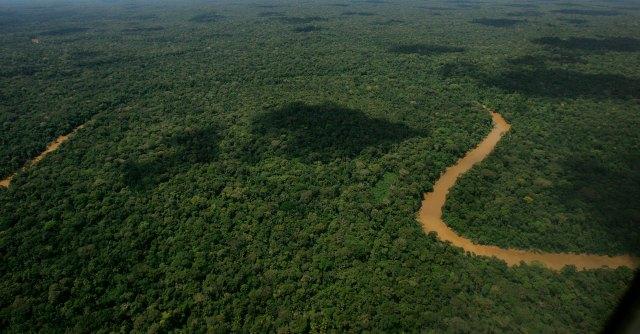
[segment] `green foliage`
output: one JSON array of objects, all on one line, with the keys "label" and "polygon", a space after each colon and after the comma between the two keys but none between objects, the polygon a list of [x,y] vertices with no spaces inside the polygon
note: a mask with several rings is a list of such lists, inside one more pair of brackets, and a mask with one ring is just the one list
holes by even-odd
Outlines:
[{"label": "green foliage", "polygon": [[292,30],[295,32],[310,32],[322,30],[322,28],[320,27],[315,26],[311,25],[307,25],[305,26],[297,27]]},{"label": "green foliage", "polygon": [[523,21],[512,19],[502,19],[484,18],[480,18],[482,19],[477,19],[473,20],[473,23],[475,23],[487,26],[494,27],[511,27],[522,22]]},{"label": "green foliage", "polygon": [[390,50],[392,52],[403,54],[433,55],[450,53],[463,52],[465,48],[447,46],[439,45],[411,44],[409,45],[400,45],[392,47]]},{"label": "green foliage", "polygon": [[[589,16],[588,25],[576,27],[574,13],[557,12],[568,4],[546,3],[423,2],[265,3],[121,3],[112,1],[79,5],[5,5],[0,12],[0,175],[11,175],[58,136],[87,124],[55,152],[16,176],[10,188],[0,190],[0,332],[188,331],[241,332],[423,331],[446,332],[598,332],[632,277],[629,269],[554,272],[535,265],[510,268],[498,260],[471,256],[424,233],[415,220],[422,193],[429,190],[439,175],[489,132],[492,122],[478,101],[501,111],[514,127],[492,156],[464,176],[448,199],[445,218],[459,233],[484,243],[559,251],[589,251],[606,254],[638,251],[639,130],[638,83],[640,65],[635,48],[637,12],[618,8],[614,22],[606,16]],[[503,20],[516,8],[533,9],[543,15],[530,15],[510,28],[477,25],[473,20]],[[321,29],[319,33],[291,33],[310,24]],[[584,10],[603,10],[599,3],[586,3]]]},{"label": "green foliage", "polygon": [[616,37],[612,38],[597,39],[593,38],[580,38],[572,37],[565,40],[555,37],[542,37],[544,38],[534,39],[533,42],[542,45],[556,47],[563,49],[597,51],[601,51],[605,52],[609,51],[626,52],[635,52],[640,51],[640,40],[633,38],[620,38]]},{"label": "green foliage", "polygon": [[191,22],[202,23],[209,23],[214,22],[220,20],[224,18],[224,16],[214,13],[204,13],[193,16],[190,20]]},{"label": "green foliage", "polygon": [[375,185],[373,188],[374,197],[377,202],[381,202],[386,199],[387,199],[391,191],[391,188],[398,178],[397,174],[387,172],[383,176]]},{"label": "green foliage", "polygon": [[560,9],[553,12],[564,14],[584,15],[589,16],[615,16],[620,15],[620,12],[612,10],[585,9]]}]

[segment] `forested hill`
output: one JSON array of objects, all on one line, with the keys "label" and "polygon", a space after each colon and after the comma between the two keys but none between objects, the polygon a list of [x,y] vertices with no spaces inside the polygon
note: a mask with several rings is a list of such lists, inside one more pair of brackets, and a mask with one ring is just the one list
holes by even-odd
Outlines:
[{"label": "forested hill", "polygon": [[[458,233],[483,244],[530,249],[603,254],[640,254],[640,30],[640,6],[634,2],[382,1],[274,2],[46,1],[0,1],[0,178],[18,172],[8,189],[0,189],[0,332],[178,331],[289,332],[363,331],[540,332],[598,332],[634,275],[628,268],[578,271],[570,266],[557,273],[538,265],[507,266],[499,260],[473,256],[422,232],[416,218],[422,194],[430,190],[438,175],[486,136],[493,123],[481,103],[502,113],[513,127],[489,157],[462,178],[448,197],[443,220]],[[20,170],[52,141],[85,123],[85,127],[36,165]]]}]

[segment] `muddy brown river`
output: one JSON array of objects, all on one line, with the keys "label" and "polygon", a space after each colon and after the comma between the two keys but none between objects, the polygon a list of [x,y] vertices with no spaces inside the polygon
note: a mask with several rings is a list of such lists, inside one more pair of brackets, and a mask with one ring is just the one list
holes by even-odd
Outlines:
[{"label": "muddy brown river", "polygon": [[448,242],[469,252],[481,256],[494,257],[504,261],[511,267],[522,262],[529,263],[539,263],[551,269],[558,270],[568,265],[573,265],[579,270],[607,267],[614,268],[624,266],[631,268],[636,268],[640,262],[638,258],[627,255],[612,256],[588,254],[556,253],[542,252],[499,247],[490,245],[480,245],[460,235],[446,225],[442,218],[442,212],[448,192],[452,188],[459,177],[488,156],[505,133],[510,130],[510,126],[500,114],[492,111],[491,115],[493,119],[494,127],[478,146],[470,151],[453,165],[447,168],[434,185],[433,191],[425,194],[418,215],[418,220],[426,233],[435,232],[440,240]]}]

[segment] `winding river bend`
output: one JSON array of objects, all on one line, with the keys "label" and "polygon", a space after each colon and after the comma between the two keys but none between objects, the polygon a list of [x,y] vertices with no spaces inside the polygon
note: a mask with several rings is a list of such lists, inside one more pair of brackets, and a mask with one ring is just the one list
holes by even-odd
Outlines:
[{"label": "winding river bend", "polygon": [[[77,127],[69,133],[58,137],[48,145],[44,151],[34,158],[26,163],[20,170],[26,170],[27,168],[36,164],[39,162],[50,153],[58,149],[61,144],[65,142],[74,134],[85,125],[84,124]],[[17,174],[17,172],[8,176],[0,181],[0,188],[8,188],[12,180]]]},{"label": "winding river bend", "polygon": [[[589,254],[557,253],[541,252],[499,247],[490,245],[480,245],[458,234],[446,225],[442,219],[442,212],[448,192],[452,188],[459,177],[488,156],[493,150],[504,134],[509,131],[510,126],[498,112],[490,111],[494,125],[492,130],[480,143],[477,147],[469,151],[453,165],[447,168],[433,186],[433,191],[425,193],[417,218],[426,233],[435,232],[440,240],[449,242],[453,245],[480,256],[495,257],[506,262],[510,267],[522,263],[540,263],[551,269],[558,270],[568,265],[573,265],[578,269],[592,269],[604,267],[614,268],[624,266],[634,269],[640,265],[640,259],[629,255],[612,256]],[[44,151],[23,166],[20,170],[24,170],[40,161],[50,153],[56,150],[73,135],[85,125],[79,126],[69,133],[59,137],[49,144]],[[0,188],[7,188],[17,172],[0,181]]]},{"label": "winding river bend", "polygon": [[510,267],[522,263],[540,263],[551,269],[559,270],[568,265],[573,265],[580,270],[607,267],[614,268],[624,266],[634,269],[640,264],[639,259],[628,255],[611,256],[590,254],[554,253],[532,251],[476,244],[471,240],[460,235],[446,225],[442,218],[442,212],[448,192],[452,188],[459,177],[488,156],[505,133],[510,130],[510,126],[499,113],[490,110],[494,125],[491,131],[476,148],[469,151],[452,166],[448,167],[433,186],[433,192],[425,193],[418,215],[418,220],[426,233],[435,232],[440,240],[449,242],[453,245],[462,248],[466,251],[480,256],[495,257],[506,262]]}]

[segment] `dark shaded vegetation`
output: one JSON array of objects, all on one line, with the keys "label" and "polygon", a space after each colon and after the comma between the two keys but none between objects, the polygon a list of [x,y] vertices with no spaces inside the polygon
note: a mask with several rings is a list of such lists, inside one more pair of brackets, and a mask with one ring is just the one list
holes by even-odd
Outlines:
[{"label": "dark shaded vegetation", "polygon": [[175,134],[159,143],[155,150],[158,153],[133,160],[125,161],[123,165],[124,182],[129,186],[139,189],[148,189],[153,187],[172,178],[176,174],[184,172],[195,165],[209,163],[215,160],[218,154],[218,130],[212,127],[197,129],[188,129],[182,132]]},{"label": "dark shaded vegetation", "polygon": [[565,22],[578,26],[584,25],[589,22],[587,21],[589,20],[581,19],[565,18],[561,18],[558,20]]},{"label": "dark shaded vegetation", "polygon": [[616,9],[622,11],[640,11],[640,4],[632,2],[623,2],[623,4],[619,4],[614,7]]},{"label": "dark shaded vegetation", "polygon": [[598,74],[584,73],[572,70],[541,67],[535,68],[519,68],[492,75],[482,80],[485,84],[497,87],[508,92],[517,92],[530,96],[539,96],[557,98],[573,98],[577,97],[594,98],[640,98],[640,80],[633,78],[615,74]]},{"label": "dark shaded vegetation", "polygon": [[261,8],[277,8],[286,7],[286,5],[282,4],[255,4],[254,7]]},{"label": "dark shaded vegetation", "polygon": [[640,97],[640,79],[616,74],[596,73],[587,73],[561,68],[552,67],[551,64],[564,64],[581,63],[582,59],[567,55],[555,55],[551,56],[527,56],[511,59],[507,63],[513,66],[507,66],[504,70],[493,73],[489,73],[470,63],[457,63],[445,64],[440,70],[440,74],[446,77],[472,78],[486,86],[495,87],[509,93],[518,93],[532,97],[563,98],[576,98],[580,97],[598,99],[635,99]]},{"label": "dark shaded vegetation", "polygon": [[143,20],[141,21],[156,19],[157,17],[157,15],[153,14],[143,14],[141,15],[136,15],[132,16],[133,19],[138,20]]},{"label": "dark shaded vegetation", "polygon": [[386,19],[388,20],[376,21],[372,22],[373,25],[384,26],[392,25],[397,24],[404,23],[404,21],[395,19]]},{"label": "dark shaded vegetation", "polygon": [[280,12],[270,11],[266,11],[268,12],[262,12],[258,13],[258,16],[261,17],[280,17],[284,16],[284,13]]},{"label": "dark shaded vegetation", "polygon": [[532,10],[528,10],[526,11],[522,11],[510,12],[506,14],[506,15],[514,17],[538,17],[544,15],[541,12]]},{"label": "dark shaded vegetation", "polygon": [[207,23],[216,22],[221,20],[225,18],[225,16],[215,13],[203,13],[191,17],[189,20],[190,22],[203,23]]},{"label": "dark shaded vegetation", "polygon": [[8,69],[0,70],[0,77],[7,78],[12,78],[18,76],[33,76],[41,70],[41,66],[35,65],[21,65],[13,68]]},{"label": "dark shaded vegetation", "polygon": [[86,50],[82,50],[80,51],[76,51],[71,53],[70,55],[73,60],[82,60],[91,59],[99,56],[103,53],[96,51]]},{"label": "dark shaded vegetation", "polygon": [[586,61],[582,58],[570,53],[555,53],[551,55],[529,55],[511,59],[507,61],[511,65],[527,66],[540,67],[548,66],[550,64],[582,64]]},{"label": "dark shaded vegetation", "polygon": [[[584,3],[572,1],[565,1],[563,2],[557,2],[555,5],[562,7],[579,7],[584,8],[589,6]],[[609,0],[604,0],[607,1]]]},{"label": "dark shaded vegetation", "polygon": [[605,333],[631,333],[637,328],[638,320],[637,314],[640,313],[640,274],[636,273],[632,281],[624,295],[615,309],[614,313],[609,318],[602,332]]},{"label": "dark shaded vegetation", "polygon": [[540,5],[529,3],[508,3],[507,4],[503,4],[501,5],[507,7],[524,8],[538,8],[539,6]]},{"label": "dark shaded vegetation", "polygon": [[[524,56],[508,60],[508,63],[512,65],[534,66],[536,67],[545,66],[546,61],[550,58],[546,56],[534,55],[527,55]],[[447,72],[442,72],[443,75],[447,76],[451,73]],[[452,66],[456,64],[451,64]]]},{"label": "dark shaded vegetation", "polygon": [[60,36],[71,35],[80,33],[88,31],[90,29],[83,27],[67,27],[65,28],[55,29],[42,32],[37,35],[44,36]]},{"label": "dark shaded vegetation", "polygon": [[456,10],[456,8],[452,7],[434,6],[418,6],[417,8],[425,9],[435,11],[445,11]]},{"label": "dark shaded vegetation", "polygon": [[[640,250],[640,234],[634,233],[640,223],[640,209],[628,203],[640,203],[640,177],[636,174],[628,172],[640,169],[640,152],[620,152],[615,165],[610,161],[605,161],[597,154],[581,154],[573,153],[567,156],[560,163],[564,170],[569,171],[564,183],[557,186],[557,198],[563,203],[575,207],[579,207],[581,212],[587,213],[589,217],[607,217],[612,212],[616,212],[619,218],[613,221],[605,218],[598,219],[607,240],[614,240],[624,248]],[[596,143],[596,150],[602,147]]]},{"label": "dark shaded vegetation", "polygon": [[524,22],[520,20],[510,19],[497,19],[483,18],[481,19],[476,19],[472,21],[474,23],[492,27],[511,27],[516,25],[517,24],[523,23]]},{"label": "dark shaded vegetation", "polygon": [[477,1],[457,0],[453,0],[451,1],[447,1],[446,4],[451,5],[453,5],[456,10],[478,9],[482,7],[481,5],[485,3],[482,1]]},{"label": "dark shaded vegetation", "polygon": [[126,28],[122,30],[122,32],[127,33],[137,33],[154,32],[163,31],[165,28],[161,26],[154,26],[152,27],[142,27]]},{"label": "dark shaded vegetation", "polygon": [[532,42],[536,44],[553,47],[572,50],[601,51],[630,52],[636,52],[640,51],[640,39],[633,38],[617,37],[604,38],[600,39],[594,38],[580,38],[572,37],[567,39],[563,39],[555,37],[544,37],[542,38],[534,39]]},{"label": "dark shaded vegetation", "polygon": [[481,6],[476,4],[462,3],[454,3],[453,5],[459,10],[463,9],[467,10],[472,9],[478,9],[482,8]]},{"label": "dark shaded vegetation", "polygon": [[612,10],[606,10],[586,9],[562,9],[558,10],[554,10],[553,12],[564,14],[582,15],[589,16],[615,16],[620,15],[620,12]]},{"label": "dark shaded vegetation", "polygon": [[306,32],[310,32],[323,30],[322,28],[317,26],[311,25],[307,25],[305,26],[297,27],[292,30],[295,32],[301,33]]},{"label": "dark shaded vegetation", "polygon": [[363,12],[349,11],[345,11],[347,12],[343,12],[342,15],[347,16],[373,16],[376,14],[369,12]]},{"label": "dark shaded vegetation", "polygon": [[254,133],[264,141],[275,143],[273,149],[280,154],[293,158],[298,158],[308,162],[319,161],[330,161],[336,159],[353,158],[365,150],[382,154],[391,146],[412,137],[423,135],[423,133],[412,129],[403,124],[393,123],[383,119],[371,118],[361,111],[342,107],[335,104],[308,105],[301,102],[297,102],[265,113],[256,118],[253,124]]},{"label": "dark shaded vegetation", "polygon": [[444,64],[439,70],[439,75],[446,77],[450,77],[465,78],[463,77],[480,78],[484,73],[479,69],[478,65],[470,62],[454,62]]},{"label": "dark shaded vegetation", "polygon": [[389,48],[390,52],[401,54],[416,54],[429,56],[432,55],[437,55],[451,53],[455,53],[464,52],[464,48],[458,47],[441,45],[419,44],[408,44],[404,45],[399,45]]},{"label": "dark shaded vegetation", "polygon": [[317,16],[303,17],[296,17],[288,16],[286,17],[280,17],[275,19],[279,21],[288,24],[304,24],[316,22],[323,22],[329,20],[326,18]]},{"label": "dark shaded vegetation", "polygon": [[131,62],[135,61],[135,57],[128,57],[116,55],[112,55],[107,53],[86,50],[84,51],[74,52],[70,54],[70,58],[75,66],[85,68],[91,68],[95,69],[99,67],[106,66],[122,66],[123,63],[127,61]]}]

